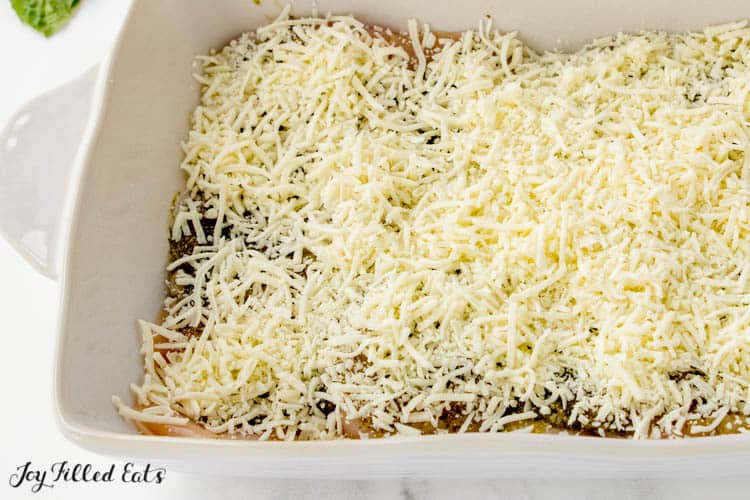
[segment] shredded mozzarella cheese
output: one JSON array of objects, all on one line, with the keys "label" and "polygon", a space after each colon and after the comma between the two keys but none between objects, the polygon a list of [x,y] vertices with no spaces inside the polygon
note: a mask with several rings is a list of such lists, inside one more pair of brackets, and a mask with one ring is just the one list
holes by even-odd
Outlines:
[{"label": "shredded mozzarella cheese", "polygon": [[169,295],[162,325],[142,322],[145,380],[134,389],[138,412],[117,401],[123,417],[176,424],[186,417],[212,431],[255,435],[263,439],[330,439],[343,436],[347,423],[358,420],[377,432],[416,435],[458,410],[460,430],[500,431],[509,424],[560,415],[565,425],[646,437],[681,434],[686,421],[710,420],[700,431],[713,431],[728,413],[750,415],[750,98],[750,32],[744,22],[687,34],[644,33],[599,39],[575,54],[534,53],[513,35],[494,32],[485,24],[455,40],[439,38],[412,21],[408,26],[414,58],[353,18],[281,19],[199,60],[202,99],[185,145],[186,198],[176,205],[172,241],[193,237],[196,246],[169,267],[184,293]]}]

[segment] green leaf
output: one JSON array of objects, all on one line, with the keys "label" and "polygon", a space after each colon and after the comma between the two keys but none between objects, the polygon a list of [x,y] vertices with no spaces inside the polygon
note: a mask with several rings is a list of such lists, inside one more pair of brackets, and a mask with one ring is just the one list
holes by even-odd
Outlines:
[{"label": "green leaf", "polygon": [[43,34],[48,37],[60,29],[66,22],[79,2],[79,0],[11,0],[11,4],[18,16],[22,21]]}]

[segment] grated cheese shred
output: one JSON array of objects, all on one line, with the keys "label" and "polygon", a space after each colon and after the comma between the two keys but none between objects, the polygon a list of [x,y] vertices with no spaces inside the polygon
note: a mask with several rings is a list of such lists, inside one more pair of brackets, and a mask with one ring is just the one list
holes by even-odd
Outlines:
[{"label": "grated cheese shred", "polygon": [[351,422],[361,422],[355,434],[418,434],[436,428],[448,412],[460,412],[457,431],[499,431],[558,415],[565,427],[652,438],[714,431],[728,415],[750,415],[750,30],[744,21],[687,34],[645,33],[602,38],[573,54],[535,53],[513,35],[492,31],[488,23],[454,41],[409,22],[410,53],[349,16],[292,20],[286,11],[278,20],[199,59],[202,96],[185,143],[186,194],[175,208],[172,243],[194,240],[194,246],[167,268],[182,292],[168,295],[162,324],[141,321],[146,378],[133,388],[136,410],[114,398],[123,418],[169,424],[197,422],[210,431],[272,439],[333,439],[348,435]]}]

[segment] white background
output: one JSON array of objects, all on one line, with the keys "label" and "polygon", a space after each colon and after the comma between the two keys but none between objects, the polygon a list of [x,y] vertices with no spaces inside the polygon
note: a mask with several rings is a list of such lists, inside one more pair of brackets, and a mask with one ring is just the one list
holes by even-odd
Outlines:
[{"label": "white background", "polygon": [[[0,411],[0,498],[84,498],[131,499],[136,495],[141,500],[161,498],[200,499],[223,498],[402,498],[407,499],[468,498],[504,498],[679,499],[750,498],[750,473],[744,478],[718,478],[714,480],[675,478],[669,480],[637,479],[612,481],[587,479],[547,480],[530,473],[529,477],[516,480],[416,480],[371,482],[297,481],[227,478],[180,474],[169,470],[162,485],[88,484],[60,484],[32,495],[26,486],[16,489],[9,487],[9,479],[19,465],[31,460],[36,467],[45,468],[60,460],[92,464],[104,470],[112,460],[80,450],[63,438],[55,426],[52,402],[52,365],[58,297],[58,284],[39,275],[15,253],[7,243],[0,239],[0,309],[2,344],[0,348],[0,377],[3,396]],[[20,24],[12,11],[8,0],[0,0],[0,128],[26,100],[76,76],[103,57],[119,28],[128,4],[128,0],[84,0],[73,20],[63,31],[48,40]]]}]

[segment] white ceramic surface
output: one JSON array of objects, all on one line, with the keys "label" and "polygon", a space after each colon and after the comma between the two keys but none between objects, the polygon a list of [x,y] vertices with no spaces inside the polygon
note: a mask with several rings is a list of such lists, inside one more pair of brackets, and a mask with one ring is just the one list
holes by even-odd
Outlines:
[{"label": "white ceramic surface", "polygon": [[[136,0],[115,49],[103,66],[94,95],[92,116],[78,161],[73,165],[70,201],[63,210],[63,235],[70,227],[64,273],[56,387],[58,417],[63,432],[73,441],[90,449],[115,455],[157,459],[177,467],[217,472],[269,476],[371,477],[390,475],[504,475],[533,472],[548,476],[583,470],[600,475],[660,474],[689,471],[695,475],[744,470],[750,461],[750,436],[731,436],[680,441],[630,441],[575,437],[508,434],[449,436],[313,443],[273,443],[209,441],[139,436],[117,416],[109,401],[112,394],[128,397],[128,384],[142,375],[134,318],[156,316],[162,297],[167,246],[166,233],[169,202],[180,186],[179,143],[186,133],[188,113],[197,101],[197,88],[190,78],[192,57],[264,22],[277,13],[280,6],[266,1],[257,6],[245,0],[163,0],[159,2]],[[492,14],[501,30],[519,29],[523,38],[537,47],[574,47],[591,37],[617,31],[643,28],[681,30],[750,16],[750,4],[745,1],[681,2],[677,12],[669,0],[635,0],[626,3],[573,0],[562,4],[536,0],[496,2],[481,0],[463,2],[459,10],[451,0],[399,2],[388,0],[363,0],[356,2],[318,1],[319,12],[353,13],[366,21],[398,27],[409,17],[417,17],[439,29],[456,30],[474,26],[481,15]],[[310,13],[312,2],[295,2],[297,13]]]},{"label": "white ceramic surface", "polygon": [[0,213],[12,216],[0,217],[0,232],[42,274],[55,278],[59,274],[61,242],[60,233],[63,226],[63,209],[73,166],[87,119],[98,66],[94,66],[67,84],[34,98],[14,115],[0,135]]}]

